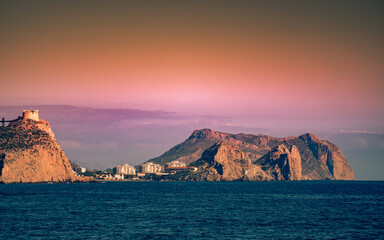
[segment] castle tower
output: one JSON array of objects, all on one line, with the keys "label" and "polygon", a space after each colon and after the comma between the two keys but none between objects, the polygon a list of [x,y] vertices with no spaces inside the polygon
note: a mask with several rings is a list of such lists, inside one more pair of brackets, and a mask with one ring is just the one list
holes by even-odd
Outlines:
[{"label": "castle tower", "polygon": [[22,118],[24,119],[28,119],[36,121],[40,121],[39,120],[38,110],[23,110],[23,113]]}]

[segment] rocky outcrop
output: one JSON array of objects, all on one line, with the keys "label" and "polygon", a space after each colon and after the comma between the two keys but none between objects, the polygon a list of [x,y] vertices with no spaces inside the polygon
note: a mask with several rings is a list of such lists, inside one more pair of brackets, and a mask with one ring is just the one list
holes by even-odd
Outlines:
[{"label": "rocky outcrop", "polygon": [[57,142],[53,133],[47,122],[43,120],[37,121],[26,119],[19,119],[0,129],[0,182],[7,183],[26,183],[49,182],[69,182],[88,181],[93,179],[76,176],[73,172],[69,162],[60,146]]},{"label": "rocky outcrop", "polygon": [[302,180],[302,172],[301,159],[300,154],[296,146],[292,146],[290,151],[285,145],[278,145],[257,161],[257,163],[261,166],[263,171],[264,171],[269,175],[275,180]]},{"label": "rocky outcrop", "polygon": [[218,132],[208,129],[202,129],[200,130],[195,130],[188,139],[172,148],[159,157],[149,160],[155,163],[163,164],[176,160],[191,164],[203,157],[203,152],[219,142],[225,143],[236,147],[244,153],[249,158],[251,162],[261,167],[266,174],[277,180],[283,179],[290,180],[319,180],[323,179],[338,180],[354,180],[353,171],[341,150],[335,145],[327,141],[320,140],[314,135],[309,133],[296,137],[278,138],[265,135],[239,134],[233,134]]},{"label": "rocky outcrop", "polygon": [[318,171],[313,171],[313,174],[307,174],[309,179],[316,179],[326,173],[326,179],[347,180],[353,180],[354,176],[353,171],[344,155],[338,147],[334,144],[327,141],[323,141],[318,139],[315,135],[308,133],[303,135],[298,138],[307,146],[307,151],[310,151],[309,155],[312,157],[309,159],[315,158],[320,166],[319,165]]},{"label": "rocky outcrop", "polygon": [[197,170],[191,174],[186,176],[183,180],[200,181],[254,181],[273,180],[263,172],[259,166],[254,165],[246,154],[238,148],[227,143],[219,142],[214,145],[205,151],[200,159],[193,163],[192,166],[197,167]]}]

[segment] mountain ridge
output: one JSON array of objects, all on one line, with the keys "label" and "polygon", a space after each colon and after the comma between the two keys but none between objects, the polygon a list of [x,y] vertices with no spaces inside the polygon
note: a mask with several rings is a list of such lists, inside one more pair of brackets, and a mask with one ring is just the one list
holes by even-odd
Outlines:
[{"label": "mountain ridge", "polygon": [[[321,179],[340,180],[350,180],[354,179],[353,172],[341,150],[336,145],[325,140],[321,140],[312,133],[307,133],[294,137],[278,138],[261,134],[257,135],[240,133],[234,134],[218,132],[206,128],[204,129],[196,130],[183,142],[170,149],[160,156],[146,161],[162,164],[176,160],[193,165],[193,163],[202,158],[205,151],[219,142],[223,142],[236,147],[240,150],[244,152],[253,164],[260,166],[264,163],[261,159],[275,148],[281,145],[290,151],[293,147],[298,150],[293,153],[289,153],[292,158],[283,159],[280,161],[286,161],[287,167],[290,162],[300,169],[300,173],[295,172],[296,170],[289,174],[282,175],[277,173],[276,180],[286,179],[291,180],[313,180]],[[299,154],[300,160],[300,168],[298,165],[297,157],[292,157]],[[282,146],[279,151],[285,152]],[[278,170],[271,170],[270,174]],[[298,179],[294,176],[300,176],[300,179]]]}]

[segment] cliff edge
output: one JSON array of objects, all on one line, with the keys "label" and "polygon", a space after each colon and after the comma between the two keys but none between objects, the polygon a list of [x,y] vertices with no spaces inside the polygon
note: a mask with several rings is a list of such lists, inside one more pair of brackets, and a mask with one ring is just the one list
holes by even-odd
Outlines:
[{"label": "cliff edge", "polygon": [[19,118],[5,127],[0,127],[0,183],[26,183],[49,182],[78,182],[89,181],[93,179],[80,177],[75,175],[64,152],[56,140],[48,122],[41,120],[35,120]]}]

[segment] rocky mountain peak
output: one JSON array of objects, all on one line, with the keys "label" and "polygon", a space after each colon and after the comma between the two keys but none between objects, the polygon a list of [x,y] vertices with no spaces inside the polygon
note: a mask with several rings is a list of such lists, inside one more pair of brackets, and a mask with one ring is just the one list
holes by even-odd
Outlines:
[{"label": "rocky mountain peak", "polygon": [[208,128],[203,129],[195,130],[194,130],[192,134],[189,138],[189,139],[196,138],[200,139],[201,138],[214,137],[216,134],[216,132]]},{"label": "rocky mountain peak", "polygon": [[301,139],[305,141],[306,142],[311,143],[316,142],[320,142],[319,138],[318,137],[311,133],[308,133],[304,134],[298,137]]}]

